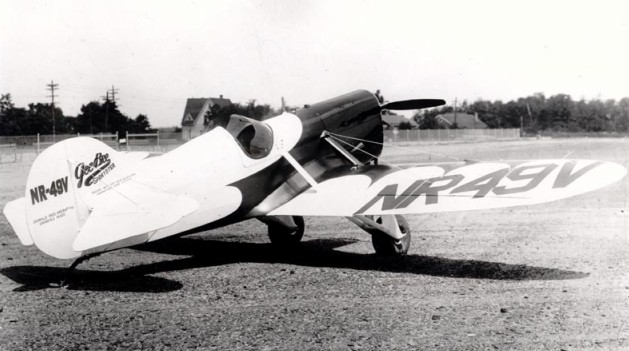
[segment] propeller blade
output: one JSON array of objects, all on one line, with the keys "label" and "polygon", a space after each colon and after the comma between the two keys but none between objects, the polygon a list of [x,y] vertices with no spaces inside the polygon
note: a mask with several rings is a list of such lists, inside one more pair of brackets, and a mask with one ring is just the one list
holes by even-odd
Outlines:
[{"label": "propeller blade", "polygon": [[392,110],[413,110],[426,108],[440,106],[445,104],[445,101],[441,99],[416,99],[412,100],[397,101],[388,103],[381,106],[381,109]]}]

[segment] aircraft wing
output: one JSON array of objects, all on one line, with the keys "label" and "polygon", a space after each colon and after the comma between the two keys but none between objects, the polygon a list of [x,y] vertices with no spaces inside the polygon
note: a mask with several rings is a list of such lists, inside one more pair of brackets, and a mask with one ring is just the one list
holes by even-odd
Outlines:
[{"label": "aircraft wing", "polygon": [[618,181],[626,175],[626,169],[616,163],[587,160],[570,160],[561,159],[497,162],[469,162],[434,164],[426,164],[405,168],[385,166],[364,166],[355,171],[348,170],[328,177],[317,185],[316,190],[303,193],[272,211],[267,215],[340,216],[402,214],[415,214],[475,210],[536,204],[562,199],[598,189]]}]

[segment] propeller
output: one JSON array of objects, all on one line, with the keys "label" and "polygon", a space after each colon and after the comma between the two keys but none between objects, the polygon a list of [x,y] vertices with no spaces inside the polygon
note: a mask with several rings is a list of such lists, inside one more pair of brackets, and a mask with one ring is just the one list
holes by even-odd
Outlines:
[{"label": "propeller", "polygon": [[385,110],[413,110],[426,108],[440,106],[445,104],[445,101],[441,99],[414,99],[412,100],[407,100],[390,102],[385,104],[381,106],[381,109]]}]

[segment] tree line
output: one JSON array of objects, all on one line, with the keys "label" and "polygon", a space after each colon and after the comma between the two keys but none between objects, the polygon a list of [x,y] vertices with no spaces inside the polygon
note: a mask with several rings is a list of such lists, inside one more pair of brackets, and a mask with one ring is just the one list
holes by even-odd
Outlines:
[{"label": "tree line", "polygon": [[[75,117],[65,116],[63,112],[59,107],[55,106],[54,111],[55,134],[88,134],[111,133],[142,133],[154,132],[146,115],[140,114],[134,119],[128,117],[120,111],[117,105],[114,101],[108,99],[103,102],[93,101],[81,106],[79,114]],[[12,101],[10,94],[1,94],[0,99],[0,135],[5,136],[34,135],[39,134],[53,134],[53,112],[52,105],[47,103],[30,103],[27,108],[16,107]]]},{"label": "tree line", "polygon": [[[506,102],[480,99],[470,103],[465,101],[457,108],[457,112],[475,114],[490,128],[521,128],[528,133],[536,133],[542,131],[590,132],[629,132],[629,97],[618,100],[573,100],[569,95],[559,94],[547,97],[540,92],[529,96]],[[154,132],[146,115],[140,114],[133,119],[124,115],[114,101],[108,99],[103,102],[93,101],[82,106],[79,114],[75,117],[65,116],[59,107],[54,108],[55,130],[57,134],[75,134],[122,133],[141,133]],[[30,103],[26,109],[14,106],[10,94],[1,94],[0,99],[0,135],[9,136],[43,134],[52,134],[53,113],[51,103]],[[231,114],[239,114],[256,119],[263,119],[282,111],[274,111],[268,104],[257,105],[253,99],[246,104],[235,104],[225,107],[213,106],[205,116],[205,125],[223,125]],[[453,105],[447,105],[436,108],[418,111],[413,118],[421,129],[436,129],[445,127],[436,119],[438,115],[455,111]],[[399,128],[411,128],[410,122]]]},{"label": "tree line", "polygon": [[[595,99],[587,101],[583,99],[573,100],[569,94],[559,94],[548,97],[541,93],[537,93],[530,96],[509,101],[505,103],[500,100],[493,101],[480,99],[470,104],[465,101],[457,108],[457,112],[474,114],[490,128],[521,128],[528,133],[536,133],[542,131],[590,132],[629,132],[629,98],[623,98],[618,101],[612,99],[606,100]],[[449,105],[437,108],[420,111],[412,117],[419,125],[419,129],[434,129],[443,127],[436,119],[437,115],[454,111],[454,107]]]}]

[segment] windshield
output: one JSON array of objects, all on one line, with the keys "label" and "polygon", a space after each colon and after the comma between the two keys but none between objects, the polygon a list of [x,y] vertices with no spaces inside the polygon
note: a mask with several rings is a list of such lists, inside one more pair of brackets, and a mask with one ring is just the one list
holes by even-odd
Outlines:
[{"label": "windshield", "polygon": [[247,156],[256,159],[263,158],[269,154],[273,145],[273,133],[271,128],[267,125],[261,122],[239,115],[231,115],[226,130],[234,137]]}]

